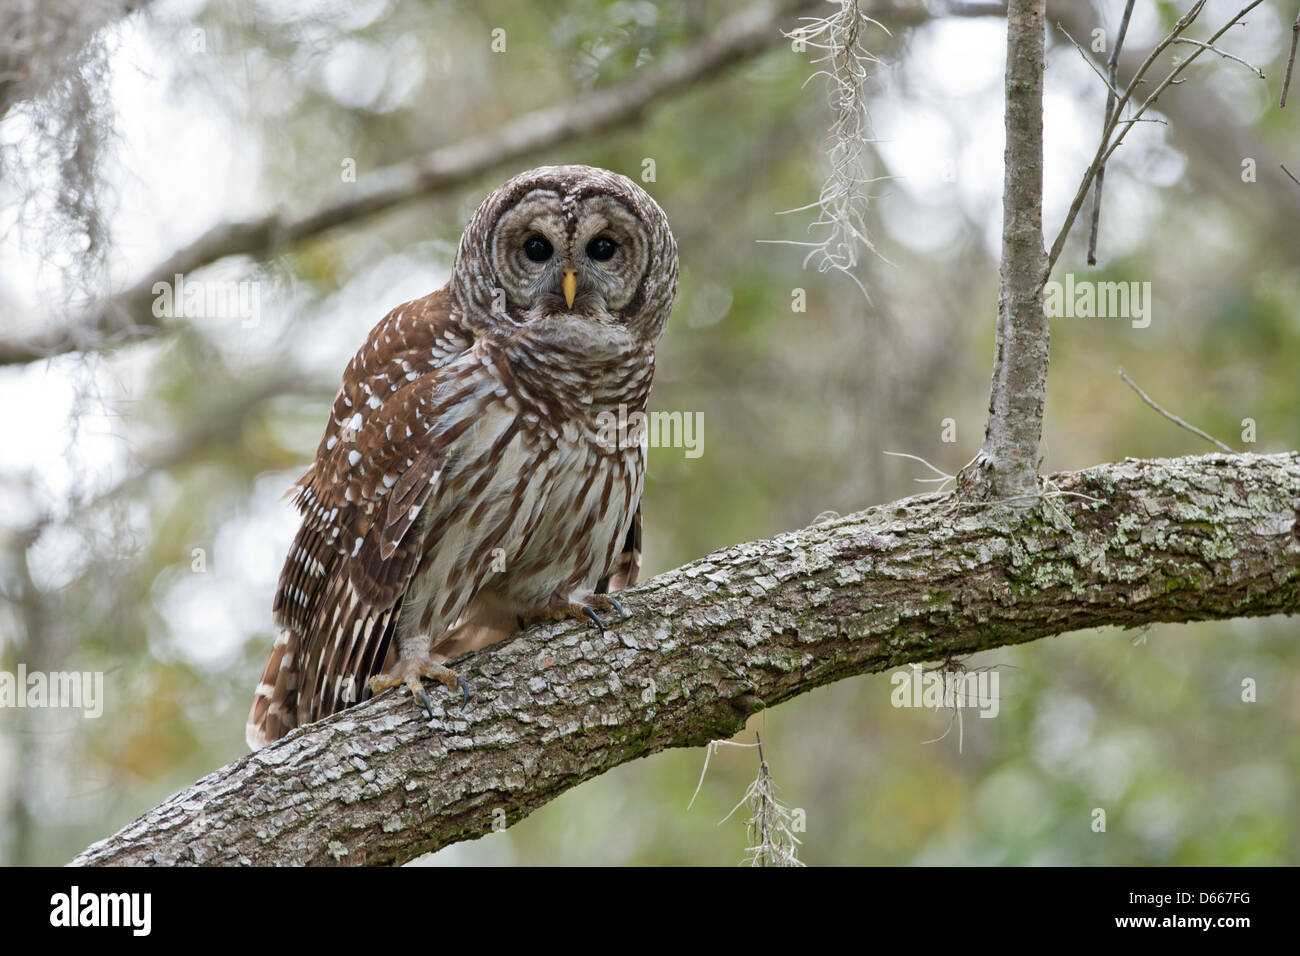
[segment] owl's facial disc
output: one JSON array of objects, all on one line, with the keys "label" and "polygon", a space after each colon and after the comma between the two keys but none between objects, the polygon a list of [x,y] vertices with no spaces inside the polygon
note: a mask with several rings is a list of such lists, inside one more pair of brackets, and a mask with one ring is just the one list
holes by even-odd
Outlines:
[{"label": "owl's facial disc", "polygon": [[616,197],[598,194],[575,200],[548,189],[538,187],[519,199],[501,218],[493,235],[493,262],[510,305],[533,315],[567,312],[608,319],[632,300],[648,261],[644,226],[636,215]]}]

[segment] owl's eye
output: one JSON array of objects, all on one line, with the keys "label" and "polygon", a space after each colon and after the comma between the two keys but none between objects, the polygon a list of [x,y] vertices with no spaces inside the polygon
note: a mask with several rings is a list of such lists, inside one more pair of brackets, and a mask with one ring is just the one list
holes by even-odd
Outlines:
[{"label": "owl's eye", "polygon": [[602,262],[607,261],[613,257],[617,249],[617,242],[605,236],[599,236],[590,241],[586,248],[587,255],[593,260]]},{"label": "owl's eye", "polygon": [[523,249],[524,253],[528,259],[534,262],[543,262],[549,259],[553,253],[552,244],[542,236],[533,235],[524,242]]}]

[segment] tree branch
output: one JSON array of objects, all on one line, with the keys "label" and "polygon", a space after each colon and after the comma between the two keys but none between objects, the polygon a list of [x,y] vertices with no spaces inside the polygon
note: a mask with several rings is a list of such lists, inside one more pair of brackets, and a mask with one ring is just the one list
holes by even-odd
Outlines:
[{"label": "tree branch", "polygon": [[461,661],[475,693],[465,711],[440,694],[428,723],[406,693],[389,693],[296,732],[215,772],[76,857],[75,864],[395,864],[517,821],[572,787],[634,758],[735,734],[752,713],[842,678],[1019,643],[1084,628],[1300,612],[1300,453],[1268,456],[1224,455],[1108,464],[1051,478],[1052,491],[1023,511],[933,495],[911,498],[771,539],[730,547],[654,579],[625,597],[631,619],[610,628],[605,640],[572,624],[543,627]]},{"label": "tree branch", "polygon": [[1297,54],[1297,46],[1300,41],[1300,14],[1298,14],[1292,26],[1292,38],[1279,101],[1279,108],[1285,108],[1293,70]]},{"label": "tree branch", "polygon": [[1000,498],[1029,501],[1038,490],[1038,452],[1045,403],[1050,331],[1043,305],[1043,273],[1046,262],[1042,225],[1043,114],[1042,103],[1045,44],[1044,28],[1045,0],[1012,0],[1008,8],[1007,29],[1003,228],[995,356],[985,437],[979,454],[961,474],[960,493],[974,499]]},{"label": "tree branch", "polygon": [[[1107,70],[1105,78],[1108,90],[1107,103],[1103,121],[1103,133],[1110,123],[1119,94],[1116,89],[1119,59],[1129,24],[1135,0],[1127,0],[1121,20],[1107,60]],[[1099,219],[1102,200],[1105,169],[1104,166],[1098,168],[1095,179],[1092,215],[1090,226],[1087,260],[1089,265],[1096,265],[1096,251],[1099,229]],[[1085,54],[1085,60],[1092,64]]]}]

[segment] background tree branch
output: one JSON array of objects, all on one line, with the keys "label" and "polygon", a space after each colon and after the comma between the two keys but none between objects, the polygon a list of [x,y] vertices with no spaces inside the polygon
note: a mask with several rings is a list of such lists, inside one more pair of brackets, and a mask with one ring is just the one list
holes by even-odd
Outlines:
[{"label": "background tree branch", "polygon": [[811,0],[783,0],[746,8],[718,25],[712,34],[687,49],[676,51],[617,86],[583,95],[568,103],[525,114],[488,133],[376,170],[327,199],[297,209],[273,211],[247,220],[219,223],[145,272],[137,282],[111,297],[70,327],[56,327],[26,338],[0,342],[0,365],[25,363],[95,345],[102,347],[162,331],[167,319],[152,315],[155,282],[173,282],[175,274],[187,274],[226,257],[241,255],[262,257],[317,237],[339,227],[353,225],[403,203],[445,193],[480,176],[534,154],[640,121],[649,108],[674,94],[714,78],[730,67],[760,54],[783,40],[782,27],[790,25],[796,12],[813,7]]},{"label": "background tree branch", "polygon": [[[1046,283],[1058,258],[1090,188],[1109,158],[1122,143],[1128,132],[1157,101],[1164,91],[1179,81],[1179,77],[1200,55],[1258,5],[1263,0],[1252,0],[1210,36],[1208,44],[1201,41],[1188,41],[1198,44],[1186,57],[1178,60],[1170,71],[1148,92],[1143,85],[1162,53],[1182,39],[1181,34],[1191,27],[1204,8],[1205,0],[1198,0],[1177,22],[1172,31],[1153,47],[1115,102],[1110,112],[1093,160],[1085,171],[1064,221],[1043,264],[1041,283]],[[1125,106],[1140,99],[1130,116],[1122,118]],[[1133,95],[1138,92],[1145,94],[1139,98]]]},{"label": "background tree branch", "polygon": [[459,663],[475,694],[464,711],[439,694],[433,722],[424,721],[406,693],[389,693],[309,727],[205,777],[74,859],[74,864],[394,864],[514,822],[578,784],[635,758],[673,747],[698,746],[740,730],[749,715],[833,681],[917,661],[939,660],[1089,627],[1193,621],[1300,611],[1300,455],[1219,455],[1163,460],[1128,460],[1049,478],[1050,491],[1027,510],[933,495],[906,499],[764,541],[735,545],[656,578],[626,596],[630,619],[609,629],[605,639],[573,624],[540,628]]},{"label": "background tree branch", "polygon": [[[152,315],[153,286],[235,255],[265,258],[342,227],[352,226],[401,204],[446,193],[496,169],[509,168],[525,158],[642,121],[647,110],[676,95],[713,80],[732,67],[760,55],[780,43],[800,13],[819,12],[824,5],[814,0],[780,0],[747,8],[723,21],[707,37],[688,48],[671,53],[617,86],[584,94],[568,103],[524,114],[487,134],[442,147],[368,173],[336,195],[291,210],[275,210],[250,219],[216,223],[195,240],[158,262],[127,288],[113,294],[71,323],[24,336],[0,339],[0,366],[27,363],[70,352],[100,349],[163,332],[168,320]],[[887,18],[891,26],[916,26],[935,15],[924,6],[890,0],[870,0],[861,5],[868,16]],[[952,3],[941,11],[945,16],[976,17],[1001,15],[1003,3]]]},{"label": "background tree branch", "polygon": [[[1288,262],[1300,259],[1300,231],[1292,226],[1300,217],[1300,194],[1278,166],[1286,158],[1276,145],[1256,137],[1234,121],[1222,98],[1210,84],[1197,84],[1195,91],[1185,87],[1168,92],[1159,99],[1159,111],[1169,118],[1169,139],[1193,159],[1187,165],[1187,175],[1199,195],[1212,196],[1242,210],[1242,214]],[[1058,32],[1062,27],[1075,36],[1084,36],[1099,23],[1092,5],[1054,0],[1049,4],[1048,27]],[[1147,49],[1125,47],[1119,58],[1119,73],[1126,77],[1133,77],[1150,58],[1154,47]],[[1259,189],[1243,190],[1240,172],[1243,158],[1255,158]]]}]

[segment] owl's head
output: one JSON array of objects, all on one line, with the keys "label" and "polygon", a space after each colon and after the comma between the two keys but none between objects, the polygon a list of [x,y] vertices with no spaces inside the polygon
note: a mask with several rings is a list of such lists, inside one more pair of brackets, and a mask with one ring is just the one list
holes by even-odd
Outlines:
[{"label": "owl's head", "polygon": [[471,219],[459,246],[452,278],[480,313],[488,312],[522,325],[552,318],[620,325],[641,339],[656,340],[663,331],[675,294],[678,271],[676,244],[662,209],[641,187],[622,175],[594,167],[572,165],[536,168],[515,177],[490,194]]}]

